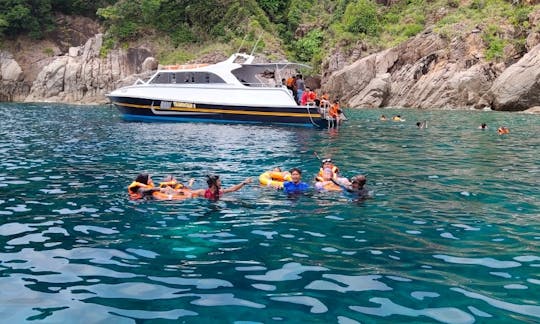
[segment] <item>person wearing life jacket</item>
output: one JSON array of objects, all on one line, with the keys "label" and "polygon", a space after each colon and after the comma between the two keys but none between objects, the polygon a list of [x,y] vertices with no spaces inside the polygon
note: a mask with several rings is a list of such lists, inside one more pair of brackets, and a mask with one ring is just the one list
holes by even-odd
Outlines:
[{"label": "person wearing life jacket", "polygon": [[153,192],[160,189],[154,187],[154,185],[150,175],[146,173],[140,173],[136,178],[128,187],[128,193],[131,199],[141,199],[148,196],[152,197],[151,196]]},{"label": "person wearing life jacket", "polygon": [[237,191],[247,184],[252,182],[252,178],[247,178],[240,183],[231,187],[223,189],[221,186],[221,181],[218,175],[209,175],[207,178],[208,189],[202,189],[191,191],[192,197],[203,197],[210,200],[219,200],[223,194]]},{"label": "person wearing life jacket", "polygon": [[194,179],[190,179],[188,185],[186,186],[179,182],[177,180],[173,175],[169,175],[164,178],[162,182],[159,183],[159,188],[161,189],[165,189],[169,188],[175,190],[186,189],[192,186]]},{"label": "person wearing life jacket", "polygon": [[333,163],[332,159],[328,158],[327,159],[323,159],[321,162],[321,167],[316,177],[316,181],[320,182],[325,181],[324,178],[324,170],[328,168],[331,172],[331,178],[336,180],[339,176],[339,168],[333,164]]},{"label": "person wearing life jacket", "polygon": [[322,176],[318,177],[317,176],[317,180],[315,184],[315,188],[318,190],[325,191],[332,191],[341,190],[341,186],[336,183],[338,178],[336,177],[331,168],[324,168],[323,171]]},{"label": "person wearing life jacket", "polygon": [[334,121],[335,121],[335,125],[336,127],[340,125],[341,120],[342,110],[340,109],[339,100],[337,99],[335,99],[330,107],[329,112],[329,116],[333,122]]},{"label": "person wearing life jacket", "polygon": [[186,186],[179,182],[177,180],[173,175],[167,175],[159,185],[159,192],[153,193],[153,197],[158,200],[170,199],[175,198],[191,198],[191,187],[195,179],[190,179],[188,185]]},{"label": "person wearing life jacket", "polygon": [[508,128],[504,126],[502,126],[498,128],[497,131],[499,135],[505,134],[509,134],[510,132]]},{"label": "person wearing life jacket", "polygon": [[286,84],[287,88],[291,91],[294,99],[296,101],[297,94],[296,85],[296,76],[294,75],[287,79]]}]

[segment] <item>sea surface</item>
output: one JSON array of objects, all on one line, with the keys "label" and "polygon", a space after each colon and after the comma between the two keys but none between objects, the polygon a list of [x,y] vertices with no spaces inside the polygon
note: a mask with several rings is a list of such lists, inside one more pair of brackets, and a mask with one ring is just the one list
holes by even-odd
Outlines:
[{"label": "sea surface", "polygon": [[[349,120],[340,130],[318,130],[298,127],[199,123],[133,123],[122,121],[118,112],[110,106],[77,106],[42,104],[0,104],[0,317],[4,323],[36,322],[57,323],[132,323],[136,322],[239,323],[523,323],[540,322],[540,115],[477,111],[375,110],[346,110]],[[258,184],[258,175],[276,166],[302,168],[304,180],[311,182],[320,165],[318,158],[331,157],[346,177],[366,173],[373,198],[358,202],[342,192],[312,192],[296,198]],[[195,199],[183,201],[129,201],[126,186],[141,172],[149,172],[156,182],[170,173],[185,182],[194,177],[194,188],[204,188],[206,174],[219,174],[225,188],[252,176],[255,182],[217,202]],[[379,121],[380,114],[403,116],[405,122]],[[510,127],[510,134],[499,136],[495,129],[502,124]],[[428,120],[428,129],[418,129],[415,122]],[[485,121],[488,130],[476,128]]]}]

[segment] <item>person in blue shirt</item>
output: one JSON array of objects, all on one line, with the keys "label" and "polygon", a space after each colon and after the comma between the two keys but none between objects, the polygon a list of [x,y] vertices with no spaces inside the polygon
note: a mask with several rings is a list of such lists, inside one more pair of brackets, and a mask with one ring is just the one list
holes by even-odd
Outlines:
[{"label": "person in blue shirt", "polygon": [[301,175],[302,173],[300,169],[296,168],[292,168],[290,171],[292,181],[288,181],[284,182],[283,189],[284,187],[284,192],[288,194],[293,194],[302,193],[308,190],[309,190],[309,185],[306,183],[301,181]]}]

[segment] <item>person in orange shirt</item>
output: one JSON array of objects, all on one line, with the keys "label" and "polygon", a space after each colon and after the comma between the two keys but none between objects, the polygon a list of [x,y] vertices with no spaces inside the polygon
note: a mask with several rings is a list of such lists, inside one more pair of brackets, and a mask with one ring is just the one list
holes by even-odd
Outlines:
[{"label": "person in orange shirt", "polygon": [[340,116],[342,112],[340,108],[339,101],[338,99],[335,99],[329,110],[329,117],[333,120],[331,121],[335,121],[335,127],[338,127],[340,124]]}]

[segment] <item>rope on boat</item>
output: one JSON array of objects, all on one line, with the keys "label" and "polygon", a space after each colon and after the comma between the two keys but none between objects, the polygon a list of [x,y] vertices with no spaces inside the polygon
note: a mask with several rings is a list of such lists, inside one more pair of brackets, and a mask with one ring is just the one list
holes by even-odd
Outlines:
[{"label": "rope on boat", "polygon": [[311,122],[313,125],[318,127],[320,125],[318,125],[314,122],[309,108],[311,107],[307,106],[306,107],[307,111]]}]

